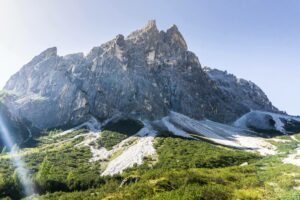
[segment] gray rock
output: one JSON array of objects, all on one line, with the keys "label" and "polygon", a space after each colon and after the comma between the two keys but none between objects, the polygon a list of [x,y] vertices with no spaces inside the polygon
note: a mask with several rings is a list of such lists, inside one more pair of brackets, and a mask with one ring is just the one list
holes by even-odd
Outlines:
[{"label": "gray rock", "polygon": [[[7,107],[0,102],[0,151],[1,153],[3,147],[10,148],[11,148],[11,146],[10,141],[14,144],[23,144],[28,141],[28,140],[32,135],[32,133],[27,125],[25,121],[20,120],[9,113]],[[9,140],[6,136],[2,131],[6,131],[3,129],[6,129],[11,134]],[[6,141],[7,142],[9,143],[7,145]]]},{"label": "gray rock", "polygon": [[[32,125],[40,129],[75,125],[87,120],[92,115],[101,120],[117,115],[126,115],[134,118],[151,120],[160,118],[167,115],[171,110],[181,113],[196,119],[208,118],[221,122],[227,122],[232,121],[241,115],[260,105],[268,105],[266,97],[259,99],[249,97],[246,103],[240,103],[241,97],[236,97],[226,92],[216,79],[211,78],[202,68],[196,55],[188,50],[187,44],[175,25],[166,31],[158,31],[154,20],[148,22],[146,26],[132,33],[128,36],[118,35],[112,40],[98,47],[94,47],[85,57],[82,53],[58,57],[56,48],[51,48],[43,52],[27,64],[7,82],[5,89],[16,94],[15,97],[5,101],[9,108],[11,113],[23,119],[30,121]],[[246,90],[252,90],[252,88],[245,87]],[[268,110],[269,106],[261,107]]]},{"label": "gray rock", "polygon": [[282,133],[284,134],[289,133],[298,133],[300,130],[300,117],[286,115],[286,114],[275,113],[259,111],[252,111],[244,115],[235,121],[234,124],[236,127],[245,128],[256,131],[261,133],[265,133],[269,136],[275,133],[275,134]]},{"label": "gray rock", "polygon": [[232,100],[239,103],[244,106],[252,109],[253,110],[261,110],[273,112],[277,113],[280,111],[275,107],[274,107],[270,101],[265,93],[253,82],[238,78],[232,74],[227,73],[226,71],[222,71],[217,69],[213,69],[206,67],[204,69],[212,80],[214,80],[218,86],[226,96],[232,98]]}]

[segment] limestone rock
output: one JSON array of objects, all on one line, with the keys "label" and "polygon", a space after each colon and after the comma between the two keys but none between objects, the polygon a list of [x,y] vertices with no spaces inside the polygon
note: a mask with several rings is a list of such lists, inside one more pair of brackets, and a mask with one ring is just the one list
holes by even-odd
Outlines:
[{"label": "limestone rock", "polygon": [[227,73],[226,71],[222,71],[217,69],[213,69],[206,67],[204,69],[212,80],[214,80],[218,86],[223,92],[226,96],[232,98],[232,101],[238,102],[244,106],[252,109],[253,110],[261,110],[273,112],[279,112],[279,110],[275,107],[272,104],[265,93],[253,82],[238,78],[232,74]]},{"label": "limestone rock", "polygon": [[[16,95],[4,102],[9,108],[11,113],[20,118],[29,121],[34,126],[40,129],[58,127],[73,126],[87,120],[91,115],[101,120],[120,114],[139,119],[152,120],[165,116],[172,110],[196,119],[208,118],[220,122],[230,122],[259,105],[267,105],[260,108],[270,110],[271,106],[265,97],[256,99],[256,95],[244,102],[240,103],[242,93],[232,94],[227,92],[219,81],[203,70],[197,56],[189,50],[183,37],[175,25],[166,31],[159,31],[153,19],[144,27],[132,33],[128,36],[118,35],[113,40],[94,48],[85,56],[81,53],[64,56],[59,56],[55,47],[44,51],[27,64],[7,82],[5,89]],[[241,86],[233,83],[234,89]]]}]

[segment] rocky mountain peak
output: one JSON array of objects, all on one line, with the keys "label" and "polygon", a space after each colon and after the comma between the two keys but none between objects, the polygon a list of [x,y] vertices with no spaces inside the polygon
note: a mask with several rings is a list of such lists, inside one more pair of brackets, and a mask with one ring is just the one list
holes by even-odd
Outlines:
[{"label": "rocky mountain peak", "polygon": [[204,70],[215,83],[216,83],[226,96],[230,96],[238,101],[242,104],[246,106],[250,106],[254,110],[264,110],[274,112],[279,112],[279,110],[275,107],[272,104],[265,93],[255,84],[252,82],[244,79],[238,78],[234,75],[227,72],[228,71],[223,71],[216,69],[212,69],[208,67],[205,67]]},{"label": "rocky mountain peak", "polygon": [[156,25],[156,21],[154,20],[149,20],[144,27],[133,32],[126,38],[131,39],[137,39],[135,40],[142,38],[142,39],[146,39],[150,37],[157,37],[159,34],[159,32]]},{"label": "rocky mountain peak", "polygon": [[[57,56],[57,51],[55,47],[46,50],[27,64],[6,83],[5,90],[12,91],[19,95],[15,98],[5,102],[13,114],[30,122],[34,126],[40,129],[58,127],[78,124],[93,116],[99,119],[106,119],[119,114],[141,119],[153,120],[167,115],[171,110],[198,119],[208,118],[216,121],[227,122],[234,120],[252,109],[259,109],[272,110],[271,105],[267,98],[258,90],[251,86],[243,86],[235,81],[227,88],[223,87],[224,84],[209,73],[203,70],[196,55],[187,50],[187,44],[175,24],[166,31],[159,31],[154,20],[150,20],[143,28],[132,33],[127,37],[118,35],[110,41],[98,47],[94,47],[86,57],[82,53],[63,56]],[[246,102],[240,100],[246,95],[242,90],[247,90],[248,97]],[[239,93],[229,93],[234,90],[242,92]]]},{"label": "rocky mountain peak", "polygon": [[142,29],[142,30],[146,31],[153,30],[157,30],[156,21],[157,20],[149,20],[146,24]]},{"label": "rocky mountain peak", "polygon": [[53,47],[49,48],[40,53],[39,55],[34,57],[27,65],[35,65],[37,63],[41,62],[45,60],[48,60],[50,58],[57,57],[57,47]]},{"label": "rocky mountain peak", "polygon": [[172,45],[177,45],[184,49],[185,50],[189,49],[188,48],[187,44],[186,44],[185,40],[182,35],[178,29],[179,28],[175,25],[172,26],[172,27],[168,29],[166,33],[167,37],[170,41]]},{"label": "rocky mountain peak", "polygon": [[39,56],[40,57],[42,57],[46,59],[54,56],[57,56],[57,47],[53,47],[49,48],[42,52]]}]

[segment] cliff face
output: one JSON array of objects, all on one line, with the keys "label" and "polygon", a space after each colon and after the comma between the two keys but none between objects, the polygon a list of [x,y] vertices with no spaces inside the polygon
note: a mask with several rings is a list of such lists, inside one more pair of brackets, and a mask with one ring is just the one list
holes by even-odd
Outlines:
[{"label": "cliff face", "polygon": [[267,96],[254,82],[248,81],[244,79],[240,79],[235,76],[224,71],[221,71],[217,69],[212,69],[205,66],[204,70],[209,76],[213,80],[226,96],[232,99],[233,101],[238,102],[244,106],[252,109],[253,110],[261,110],[273,112],[281,112],[277,108],[273,106]]},{"label": "cliff face", "polygon": [[[4,146],[10,146],[4,142],[8,142],[12,141],[13,143],[22,144],[26,142],[32,135],[31,136],[32,133],[26,124],[26,123],[21,121],[17,118],[12,115],[11,114],[6,107],[0,101],[0,152]],[[9,141],[6,134],[10,134],[10,136]]]},{"label": "cliff face", "polygon": [[[5,100],[6,105],[14,115],[27,120],[35,127],[42,129],[79,124],[92,116],[102,119],[121,114],[137,118],[153,120],[164,116],[171,110],[198,119],[207,118],[222,122],[228,122],[233,120],[252,109],[258,108],[267,110],[274,109],[266,97],[258,99],[254,96],[247,99],[246,103],[241,101],[243,93],[239,93],[235,96],[229,94],[218,80],[203,70],[196,55],[188,50],[187,44],[175,25],[166,31],[159,31],[156,26],[155,21],[150,21],[145,27],[132,33],[126,37],[119,35],[112,40],[98,47],[94,47],[85,57],[82,53],[58,57],[56,48],[47,49],[27,64],[7,82],[5,89],[15,94],[14,97]],[[257,90],[250,87],[245,87],[246,90]]]}]

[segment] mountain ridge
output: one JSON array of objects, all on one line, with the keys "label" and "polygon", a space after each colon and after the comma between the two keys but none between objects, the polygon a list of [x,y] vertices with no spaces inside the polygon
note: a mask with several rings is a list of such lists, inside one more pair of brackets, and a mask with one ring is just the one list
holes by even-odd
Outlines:
[{"label": "mountain ridge", "polygon": [[[18,72],[10,78],[4,89],[18,95],[4,102],[13,114],[21,118],[30,121],[34,127],[41,129],[65,126],[74,126],[87,121],[90,116],[103,120],[118,114],[152,120],[167,116],[170,111],[175,111],[196,119],[202,119],[206,118],[221,122],[231,122],[252,109],[258,109],[268,111],[278,111],[271,103],[261,90],[263,98],[258,99],[258,103],[249,104],[240,102],[242,97],[238,98],[233,95],[229,95],[227,91],[203,69],[196,55],[189,50],[183,37],[175,24],[165,31],[158,31],[155,20],[151,20],[144,27],[133,32],[126,37],[118,35],[110,41],[92,49],[86,56],[81,53],[58,56],[56,47],[50,48],[35,57]],[[249,97],[248,102],[255,101]],[[45,114],[49,117],[44,118]]]}]

